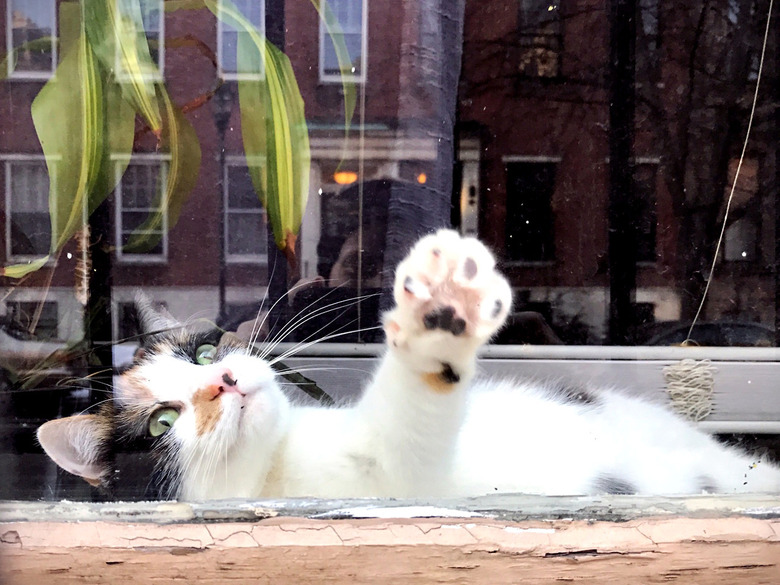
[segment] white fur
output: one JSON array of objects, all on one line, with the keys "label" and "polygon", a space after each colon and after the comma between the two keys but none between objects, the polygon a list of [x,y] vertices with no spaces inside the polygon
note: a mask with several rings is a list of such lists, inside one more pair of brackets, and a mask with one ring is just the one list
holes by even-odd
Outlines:
[{"label": "white fur", "polygon": [[[274,380],[268,364],[238,352],[211,366],[201,366],[162,356],[141,370],[158,400],[180,400],[185,406],[171,433],[182,448],[184,498],[319,496],[323,497],[469,495],[498,492],[520,492],[550,494],[584,494],[599,491],[598,477],[614,478],[633,486],[642,494],[693,493],[714,482],[724,491],[780,491],[780,471],[771,465],[722,446],[660,406],[604,389],[591,404],[568,404],[552,397],[541,383],[484,380],[472,386],[477,348],[494,333],[508,314],[511,293],[507,282],[494,271],[494,259],[480,243],[445,231],[421,240],[398,269],[394,291],[397,307],[384,317],[389,347],[360,401],[352,408],[313,408],[290,405]],[[245,396],[222,396],[222,414],[213,432],[198,436],[191,405],[186,404],[211,368],[229,368]],[[437,307],[453,305],[467,319],[463,335],[424,327],[424,317]],[[461,377],[459,382],[437,389],[424,379],[441,371],[446,363]],[[477,265],[476,277],[471,275],[472,259]],[[470,298],[476,307],[462,306]]]}]

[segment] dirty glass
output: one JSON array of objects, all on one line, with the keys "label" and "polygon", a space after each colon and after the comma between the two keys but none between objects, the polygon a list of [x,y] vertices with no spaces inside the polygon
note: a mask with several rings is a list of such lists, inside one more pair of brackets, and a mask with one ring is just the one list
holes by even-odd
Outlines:
[{"label": "dirty glass", "polygon": [[[396,3],[359,0],[0,0],[0,216],[3,296],[0,302],[0,497],[92,497],[41,455],[33,433],[44,420],[84,410],[105,399],[112,375],[131,359],[139,340],[133,298],[139,287],[181,321],[193,317],[237,333],[258,315],[267,316],[260,340],[380,343],[379,315],[389,304],[393,269],[417,236],[445,226],[486,241],[514,288],[514,314],[495,342],[503,345],[612,346],[777,346],[777,35],[763,37],[770,3],[762,0],[636,0],[631,2],[504,0],[405,0]],[[338,316],[321,308],[342,302]]]}]

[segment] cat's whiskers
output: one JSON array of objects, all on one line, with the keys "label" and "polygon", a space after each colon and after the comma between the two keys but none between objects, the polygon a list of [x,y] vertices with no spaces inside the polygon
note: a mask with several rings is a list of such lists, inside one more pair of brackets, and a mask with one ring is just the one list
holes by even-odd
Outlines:
[{"label": "cat's whiskers", "polygon": [[331,340],[340,337],[356,333],[382,329],[381,325],[364,328],[360,328],[348,331],[331,334],[319,339],[307,342],[301,342],[280,355],[267,362],[271,366],[292,356],[299,352],[304,350],[318,343]]},{"label": "cat's whiskers", "polygon": [[[276,334],[265,341],[266,344],[271,345],[280,342],[291,332],[300,325],[298,320],[303,316],[305,311],[323,300],[334,292],[338,287],[334,287],[327,291],[321,298],[316,300],[306,307],[303,308],[286,323]],[[250,338],[250,348],[255,344],[260,333],[267,319],[271,314],[276,305],[281,301],[289,297],[289,293],[307,286],[311,284],[307,282],[303,282],[293,286],[287,294],[279,298],[269,309],[261,322],[256,334]],[[277,325],[275,321],[274,327]]]},{"label": "cat's whiskers", "polygon": [[[266,359],[283,340],[286,335],[290,332],[311,320],[319,318],[328,313],[339,311],[333,318],[307,337],[301,342],[307,342],[334,323],[338,321],[350,307],[372,296],[376,296],[381,293],[373,293],[349,299],[344,299],[330,303],[310,313],[304,315],[303,310],[286,325],[280,332],[275,341],[269,341],[260,355],[261,359]],[[341,329],[348,326],[357,320],[354,319],[342,324]],[[361,331],[361,328],[350,333]],[[324,339],[319,339],[316,341],[321,341]]]},{"label": "cat's whiskers", "polygon": [[248,356],[252,346],[257,340],[267,317],[270,313],[270,308],[265,314],[262,321],[258,324],[258,320],[268,299],[270,284],[273,280],[275,272],[277,258],[275,254],[272,269],[268,279],[268,284],[266,287],[251,329],[247,351]]},{"label": "cat's whiskers", "polygon": [[[297,373],[318,372],[332,371],[345,372],[350,371],[362,373],[368,375],[372,373],[372,369],[352,368],[347,367],[309,366],[305,366],[300,368],[290,368],[283,370],[275,370],[274,373],[281,375],[292,374]],[[295,384],[294,382],[290,382],[290,384]]]},{"label": "cat's whiskers", "polygon": [[252,346],[256,343],[257,339],[273,309],[281,302],[288,299],[290,293],[302,288],[311,283],[301,282],[290,288],[287,293],[279,297],[268,309],[259,324],[257,322],[263,310],[263,306],[268,297],[268,289],[267,287],[260,307],[254,321],[252,329],[250,334],[248,352],[250,351]]}]

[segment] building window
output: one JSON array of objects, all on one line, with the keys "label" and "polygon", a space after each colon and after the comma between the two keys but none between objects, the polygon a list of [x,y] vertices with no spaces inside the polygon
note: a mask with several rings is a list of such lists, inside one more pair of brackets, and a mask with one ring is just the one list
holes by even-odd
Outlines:
[{"label": "building window", "polygon": [[8,59],[7,72],[9,76],[33,79],[47,79],[52,75],[57,61],[56,26],[56,0],[8,0],[6,15],[6,42],[7,54],[12,57]]},{"label": "building window", "polygon": [[546,262],[554,259],[554,225],[552,209],[552,197],[555,190],[558,161],[543,160],[537,161],[506,161],[507,177],[506,225],[506,246],[507,256],[510,261],[529,262]]},{"label": "building window", "polygon": [[115,191],[117,255],[121,261],[134,262],[166,262],[168,246],[167,221],[167,207],[165,203],[165,187],[167,180],[167,162],[159,159],[138,158],[132,160],[118,183]]},{"label": "building window", "polygon": [[752,262],[756,260],[756,253],[758,233],[757,223],[753,217],[745,216],[731,223],[725,232],[724,251],[724,257],[726,261],[747,262]]},{"label": "building window", "polygon": [[518,43],[516,59],[518,73],[521,77],[554,78],[560,76],[562,45],[562,30],[560,16],[560,2],[549,0],[519,0],[518,5]]},{"label": "building window", "polygon": [[656,162],[639,162],[634,165],[634,185],[636,202],[637,240],[637,262],[656,262],[657,203],[656,188],[656,177],[658,165]]},{"label": "building window", "polygon": [[[262,61],[251,61],[238,63],[238,50],[239,38],[248,37],[248,32],[238,30],[230,24],[232,20],[228,13],[218,18],[217,31],[217,52],[220,76],[224,79],[262,79],[264,75],[264,66]],[[250,22],[261,37],[265,37],[265,0],[233,0],[232,5],[224,6],[222,0],[218,4],[220,13],[228,6],[234,7],[239,10],[245,19]]]},{"label": "building window", "polygon": [[136,341],[142,332],[138,312],[134,302],[119,302],[117,306],[117,318],[115,338],[117,342],[130,341]]},{"label": "building window", "polygon": [[[134,30],[139,40],[145,39],[154,68],[149,71],[140,71],[144,79],[159,79],[163,78],[164,60],[164,10],[162,0],[116,0],[119,11],[123,18],[123,22]],[[116,55],[116,68],[118,79],[122,81],[130,79],[131,73],[123,70],[120,57]],[[144,46],[140,41],[138,46]]]},{"label": "building window", "polygon": [[39,341],[53,340],[58,339],[58,303],[53,301],[12,301],[7,303],[8,316],[15,323],[22,327]]},{"label": "building window", "polygon": [[[758,160],[751,158],[746,158],[741,161],[736,158],[729,160],[726,187],[724,191],[724,201],[732,197],[728,226],[725,231],[723,256],[726,261],[745,262],[754,262],[758,260],[758,245],[761,231],[762,219],[762,204],[759,192],[759,165]],[[739,177],[735,176],[739,168]]]},{"label": "building window", "polygon": [[6,243],[7,257],[13,260],[21,260],[44,256],[49,253],[51,242],[51,225],[49,211],[49,178],[45,161],[42,156],[33,158],[5,162],[6,220]]},{"label": "building window", "polygon": [[[367,5],[366,0],[330,0],[329,5],[341,30],[340,33],[333,31],[329,34],[324,22],[320,18],[320,77],[321,81],[341,82],[345,80],[357,82],[364,82],[366,78],[367,32]],[[337,36],[342,38],[347,51],[349,62],[344,66],[340,65],[338,59],[333,36]]]},{"label": "building window", "polygon": [[226,261],[238,263],[266,263],[268,256],[268,231],[266,214],[253,187],[247,166],[243,164],[227,164],[225,168],[224,195]]}]

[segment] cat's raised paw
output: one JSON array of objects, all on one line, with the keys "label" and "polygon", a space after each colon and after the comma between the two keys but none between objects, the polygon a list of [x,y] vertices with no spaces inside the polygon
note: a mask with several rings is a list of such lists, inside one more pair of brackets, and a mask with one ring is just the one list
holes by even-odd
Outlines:
[{"label": "cat's raised paw", "polygon": [[480,345],[487,341],[504,322],[511,306],[511,290],[507,282],[495,269],[495,260],[485,246],[474,238],[462,238],[454,231],[443,230],[420,239],[396,271],[394,294],[396,308],[385,316],[385,328],[389,343],[395,347],[413,349],[417,358],[424,359],[428,357],[447,364],[449,359],[469,359]]}]

